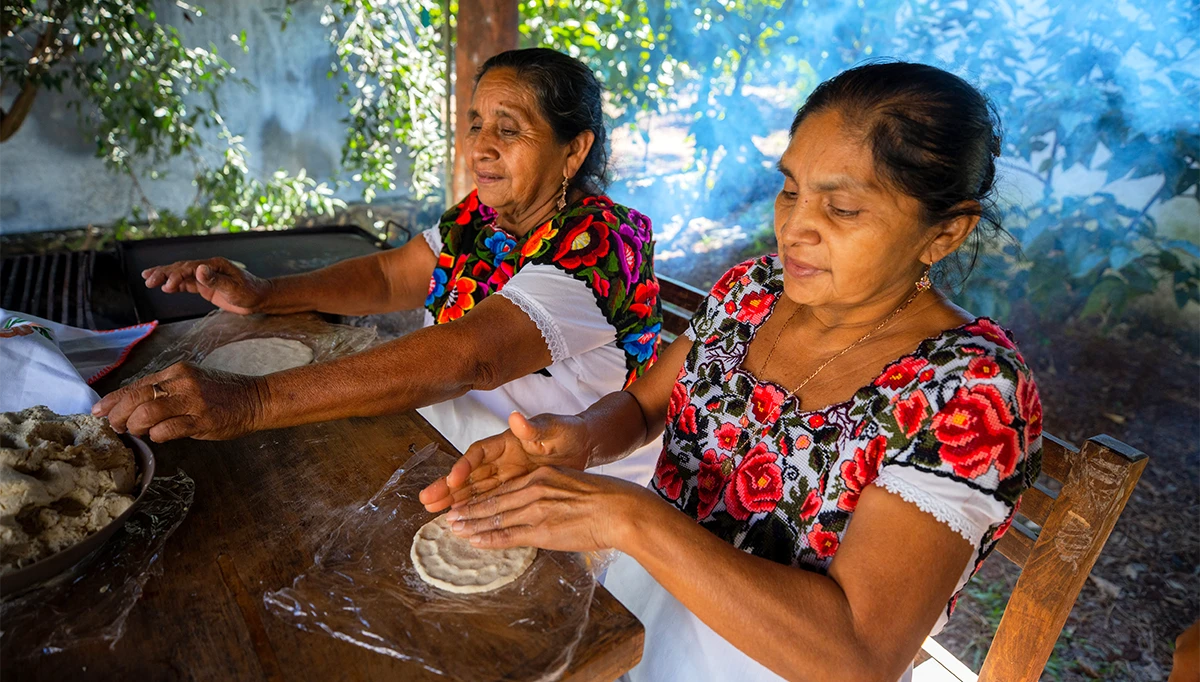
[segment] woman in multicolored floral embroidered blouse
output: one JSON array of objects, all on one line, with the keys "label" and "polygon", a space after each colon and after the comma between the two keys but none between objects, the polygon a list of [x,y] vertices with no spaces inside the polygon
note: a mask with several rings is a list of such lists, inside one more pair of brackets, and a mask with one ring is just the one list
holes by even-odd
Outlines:
[{"label": "woman in multicolored floral embroidered blouse", "polygon": [[[858,67],[820,85],[794,119],[790,143],[779,164],[784,183],[774,205],[778,253],[736,265],[717,282],[686,336],[671,345],[644,379],[575,416],[543,415],[513,422],[512,431],[474,445],[449,475],[421,494],[431,512],[449,507],[454,530],[481,547],[524,545],[579,551],[615,548],[623,553],[609,570],[604,583],[646,626],[645,653],[631,680],[905,680],[924,637],[942,627],[964,585],[1009,526],[1021,494],[1039,473],[1042,415],[1034,380],[1008,332],[951,304],[926,278],[931,266],[943,267],[960,250],[973,251],[983,230],[999,231],[990,208],[999,143],[986,99],[962,79],[930,66],[886,62]],[[576,471],[639,447],[665,429],[664,446],[650,489]]]},{"label": "woman in multicolored floral embroidered blouse", "polygon": [[[262,280],[221,259],[182,262],[145,271],[146,286],[199,293],[227,311],[281,313],[311,310],[355,315],[425,307],[427,328],[354,356],[257,378],[235,377],[180,364],[104,399],[95,408],[116,427],[161,440],[181,437],[228,438],[248,431],[344,417],[379,414],[417,407],[458,448],[505,430],[509,414],[582,409],[639,378],[655,360],[661,323],[650,220],[635,210],[616,205],[602,193],[608,161],[599,82],[583,63],[550,49],[506,51],[486,61],[477,78],[464,154],[478,187],[420,238],[393,251],[343,262],[309,274]],[[659,448],[650,444],[629,459],[598,470],[644,484],[650,479]]]}]

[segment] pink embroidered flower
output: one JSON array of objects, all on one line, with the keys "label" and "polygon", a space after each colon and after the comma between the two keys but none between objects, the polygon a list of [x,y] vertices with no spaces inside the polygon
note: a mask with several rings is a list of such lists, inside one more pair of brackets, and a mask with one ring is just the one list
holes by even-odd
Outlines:
[{"label": "pink embroidered flower", "polygon": [[785,397],[784,392],[771,384],[759,384],[753,388],[751,399],[751,410],[754,417],[760,424],[765,424],[778,418],[780,408]]},{"label": "pink embroidered flower", "polygon": [[918,388],[908,397],[895,403],[892,414],[905,437],[911,438],[917,434],[923,425],[931,409],[930,405],[923,391]]},{"label": "pink embroidered flower", "polygon": [[764,443],[759,443],[747,453],[732,475],[732,479],[726,488],[725,500],[726,510],[736,520],[747,520],[753,513],[769,512],[774,510],[782,496],[782,471],[777,462],[778,454],[768,451]]},{"label": "pink embroidered flower", "polygon": [[821,509],[823,500],[815,489],[809,492],[800,510],[800,519],[806,519],[813,517]]},{"label": "pink embroidered flower", "polygon": [[676,465],[670,459],[664,450],[659,459],[654,475],[655,485],[667,498],[673,501],[677,500],[681,494],[683,482]]},{"label": "pink embroidered flower", "polygon": [[709,516],[720,498],[720,494],[725,484],[724,466],[729,457],[725,455],[719,455],[712,449],[704,451],[702,460],[699,464],[697,478],[697,491],[698,501],[697,516],[698,520],[703,520]]},{"label": "pink embroidered flower", "polygon": [[886,436],[877,436],[869,442],[865,450],[861,448],[856,449],[854,459],[842,463],[841,474],[846,490],[838,497],[838,508],[848,512],[853,512],[856,508],[858,500],[863,490],[876,480],[886,449],[887,441]]},{"label": "pink embroidered flower", "polygon": [[874,385],[892,389],[897,389],[905,387],[915,379],[917,375],[929,362],[923,358],[908,356],[887,367],[874,381]]},{"label": "pink embroidered flower", "polygon": [[719,447],[725,450],[733,450],[738,441],[741,431],[734,423],[727,422],[719,425],[714,432]]},{"label": "pink embroidered flower", "polygon": [[673,422],[688,401],[687,391],[683,384],[677,382],[673,387],[668,409],[667,418],[668,422]]},{"label": "pink embroidered flower", "polygon": [[980,318],[973,323],[965,326],[963,329],[968,332],[985,338],[998,346],[1008,349],[1014,349],[1015,346],[1003,329],[987,318]]},{"label": "pink embroidered flower", "polygon": [[697,411],[695,405],[688,405],[682,410],[678,424],[679,429],[682,433],[689,434],[695,434],[697,429],[696,418]]},{"label": "pink embroidered flower", "polygon": [[736,317],[738,321],[755,325],[761,324],[770,311],[776,297],[772,294],[765,292],[753,292],[748,294],[741,299]]},{"label": "pink embroidered flower", "polygon": [[807,535],[808,546],[814,550],[818,558],[823,559],[831,557],[835,554],[839,546],[839,539],[837,534],[823,529],[822,524],[819,523],[814,525]]},{"label": "pink embroidered flower", "polygon": [[1038,390],[1035,383],[1019,373],[1017,392],[1018,412],[1021,418],[1025,423],[1025,442],[1027,448],[1041,436],[1043,427],[1043,413]]},{"label": "pink embroidered flower", "polygon": [[754,262],[752,259],[734,266],[725,273],[712,288],[711,295],[718,300],[724,299],[732,287],[734,282],[747,272]]},{"label": "pink embroidered flower", "polygon": [[1021,454],[1016,432],[1011,426],[1013,417],[1002,395],[996,387],[990,384],[983,384],[961,389],[933,418],[932,427],[941,446],[939,451],[943,460],[952,465],[956,474],[968,478],[977,478],[994,466],[1003,479],[1012,473]]}]

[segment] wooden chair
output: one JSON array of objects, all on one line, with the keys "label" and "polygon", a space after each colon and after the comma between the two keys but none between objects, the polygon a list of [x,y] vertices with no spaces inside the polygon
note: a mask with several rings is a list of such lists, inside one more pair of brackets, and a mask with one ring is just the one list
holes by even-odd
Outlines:
[{"label": "wooden chair", "polygon": [[[1036,682],[1040,677],[1058,637],[1088,575],[1147,464],[1147,455],[1104,434],[1091,438],[1080,449],[1050,434],[1043,434],[1042,479],[1022,495],[1016,520],[997,546],[998,553],[1022,567],[1019,577],[978,677],[930,637],[922,648],[928,658],[914,668],[913,682]],[[668,342],[684,332],[693,312],[708,294],[684,283],[658,276],[664,315],[664,342]]]}]

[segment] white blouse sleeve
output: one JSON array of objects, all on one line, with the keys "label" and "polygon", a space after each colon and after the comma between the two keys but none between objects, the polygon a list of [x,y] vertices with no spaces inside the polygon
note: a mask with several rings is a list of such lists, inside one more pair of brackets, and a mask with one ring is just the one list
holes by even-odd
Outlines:
[{"label": "white blouse sleeve", "polygon": [[536,323],[551,353],[553,364],[615,342],[616,330],[605,317],[592,291],[587,284],[552,265],[530,264],[518,271],[497,294],[504,297],[519,307]]},{"label": "white blouse sleeve", "polygon": [[425,230],[421,233],[432,251],[436,255],[440,254],[442,249],[443,244],[439,227],[436,226]]}]

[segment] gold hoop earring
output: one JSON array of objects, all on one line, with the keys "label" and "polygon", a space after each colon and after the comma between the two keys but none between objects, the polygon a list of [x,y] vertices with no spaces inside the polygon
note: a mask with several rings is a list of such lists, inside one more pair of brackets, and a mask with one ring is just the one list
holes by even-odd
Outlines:
[{"label": "gold hoop earring", "polygon": [[920,279],[916,283],[916,288],[919,293],[929,289],[933,286],[929,277],[931,266],[927,265]]},{"label": "gold hoop earring", "polygon": [[569,178],[564,177],[561,190],[561,194],[557,204],[557,210],[561,211],[567,206],[567,197]]}]

